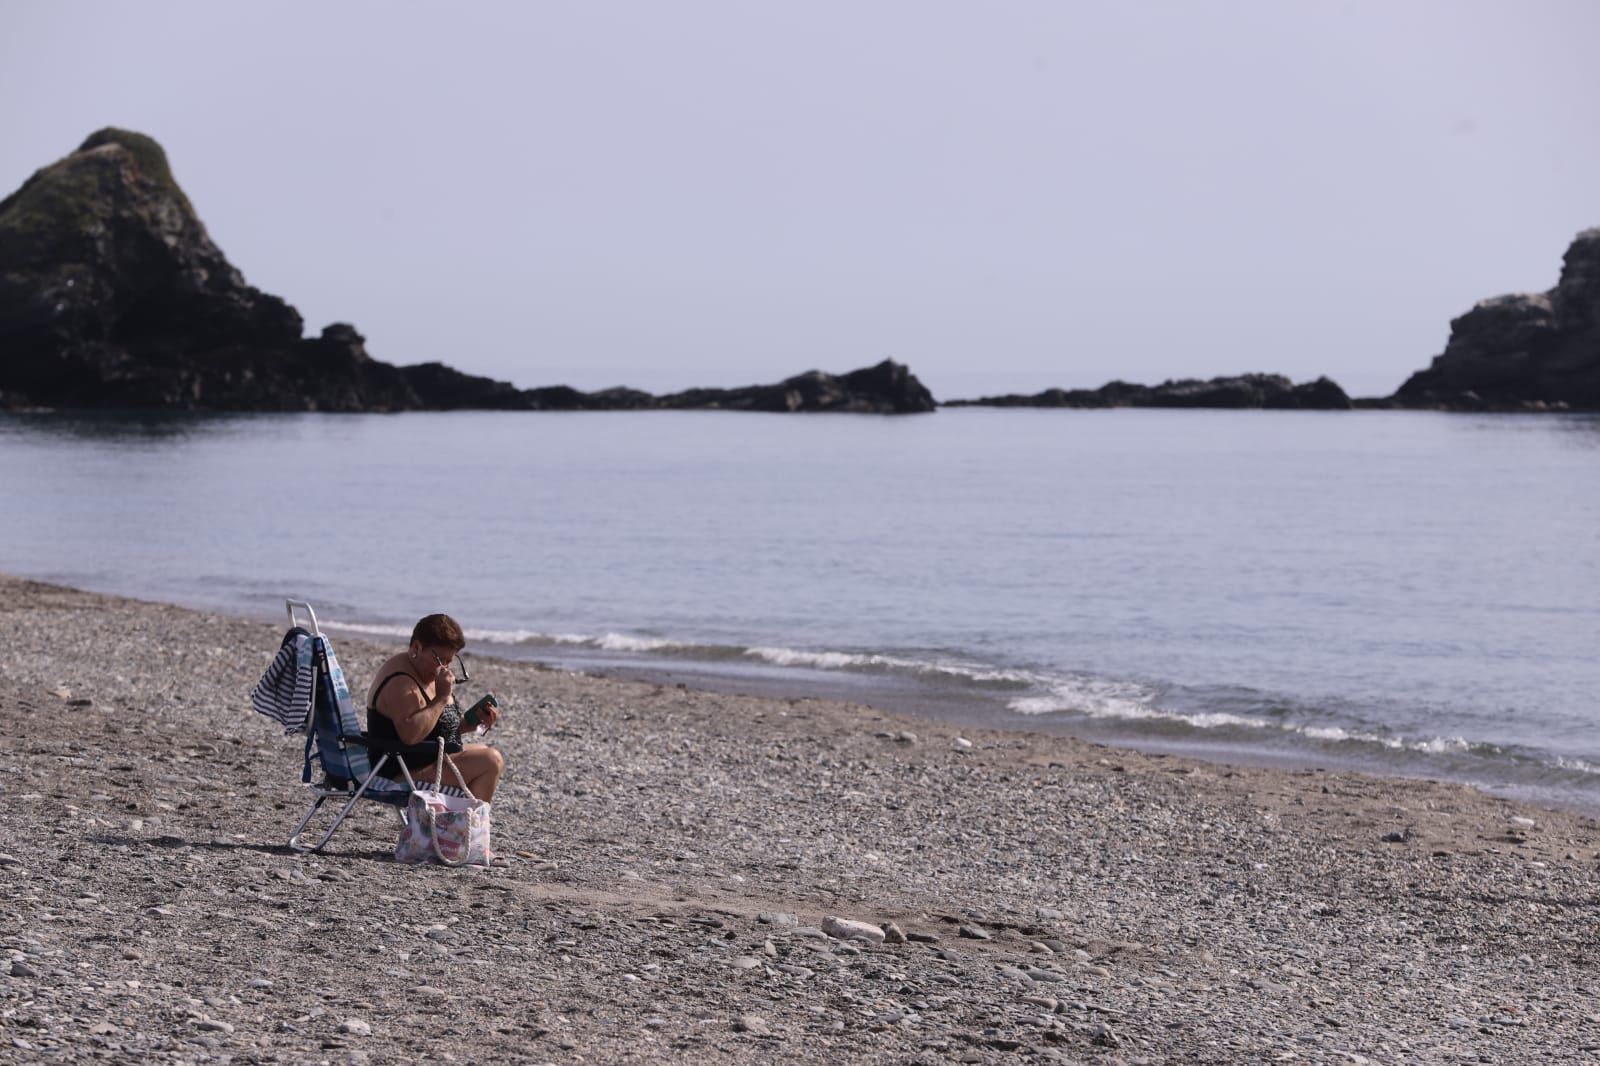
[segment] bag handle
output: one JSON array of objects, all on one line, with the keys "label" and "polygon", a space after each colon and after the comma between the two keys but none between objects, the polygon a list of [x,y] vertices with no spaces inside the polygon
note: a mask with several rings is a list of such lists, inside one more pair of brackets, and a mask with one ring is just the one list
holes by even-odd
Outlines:
[{"label": "bag handle", "polygon": [[[441,736],[438,740],[439,757],[435,764],[435,775],[432,789],[436,793],[442,792],[443,768],[447,762],[461,790],[473,805],[466,813],[470,822],[475,822],[483,803],[470,792],[457,766],[445,751],[445,740]],[[445,856],[440,846],[436,826],[436,813],[430,808],[425,808],[420,814],[431,849],[440,863],[447,866],[458,867],[465,864],[470,854],[470,840],[463,845],[460,855],[455,860]]]},{"label": "bag handle", "polygon": [[438,738],[439,758],[435,765],[434,792],[442,791],[442,777],[444,765],[448,764],[461,790],[470,799],[476,801],[476,797],[469,790],[457,766],[445,751],[445,742],[444,737]]},{"label": "bag handle", "polygon": [[[444,763],[448,763],[461,791],[470,798],[476,799],[467,787],[460,770],[444,751],[445,743],[444,738],[438,738],[439,757],[435,764],[435,775],[432,786],[434,792],[442,791],[442,775]],[[410,772],[408,765],[403,757],[395,755],[396,760],[399,764],[408,786],[413,791],[417,791],[418,787]]]}]

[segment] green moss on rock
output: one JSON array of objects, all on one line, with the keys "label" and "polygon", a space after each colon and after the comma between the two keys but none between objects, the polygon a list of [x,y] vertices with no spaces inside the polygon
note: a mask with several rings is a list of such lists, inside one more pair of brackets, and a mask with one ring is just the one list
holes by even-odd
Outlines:
[{"label": "green moss on rock", "polygon": [[118,214],[137,219],[152,232],[198,222],[190,204],[172,176],[165,152],[154,139],[136,132],[107,127],[91,135],[73,153],[33,174],[20,188],[0,202],[0,269],[38,269],[52,262],[75,261],[96,255],[93,249]]},{"label": "green moss on rock", "polygon": [[0,235],[6,246],[0,250],[0,262],[13,267],[18,260],[32,264],[63,258],[76,258],[82,251],[84,242],[89,239],[108,199],[106,185],[109,177],[103,168],[71,166],[71,157],[35,173],[20,189],[0,203]]},{"label": "green moss on rock", "polygon": [[88,151],[108,144],[119,144],[132,156],[141,176],[180,199],[188,207],[188,201],[172,174],[165,151],[155,140],[147,135],[114,127],[106,127],[90,135],[79,147],[78,152]]}]

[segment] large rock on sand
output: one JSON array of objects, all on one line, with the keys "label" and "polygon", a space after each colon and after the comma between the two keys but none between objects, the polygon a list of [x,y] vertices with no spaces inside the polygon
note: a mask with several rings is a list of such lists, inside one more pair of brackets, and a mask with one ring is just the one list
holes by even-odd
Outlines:
[{"label": "large rock on sand", "polygon": [[1485,300],[1453,321],[1447,347],[1427,368],[1412,375],[1391,398],[1397,406],[1476,410],[1561,409],[1600,410],[1600,227],[1581,232],[1567,250],[1558,285],[1546,293],[1505,295]]}]

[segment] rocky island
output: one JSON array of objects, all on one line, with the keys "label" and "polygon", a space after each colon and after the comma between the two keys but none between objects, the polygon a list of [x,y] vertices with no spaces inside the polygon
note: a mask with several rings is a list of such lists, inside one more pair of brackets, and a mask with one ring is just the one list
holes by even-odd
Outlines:
[{"label": "rocky island", "polygon": [[1203,380],[1182,379],[1151,386],[1114,381],[1095,390],[1054,388],[1032,395],[1011,394],[970,400],[947,401],[944,406],[1044,407],[1099,408],[1117,407],[1340,410],[1352,407],[1352,401],[1339,385],[1325,377],[1296,386],[1285,376],[1269,374],[1251,374]]},{"label": "rocky island", "polygon": [[1352,399],[1326,376],[1297,386],[1281,375],[1254,374],[1198,380],[1174,380],[1151,386],[1114,381],[1097,389],[1050,389],[1031,395],[1014,394],[945,402],[943,406],[1106,408],[1110,407],[1311,409],[1340,410],[1353,408],[1430,409],[1457,411],[1600,411],[1600,227],[1581,232],[1567,250],[1557,286],[1545,293],[1505,295],[1484,300],[1452,322],[1448,346],[1426,369],[1416,372],[1390,397]]},{"label": "rocky island", "polygon": [[1452,322],[1447,348],[1427,368],[1412,375],[1391,398],[1394,406],[1474,410],[1600,410],[1600,227],[1581,232],[1567,249],[1557,286],[1543,293],[1505,295],[1485,300]]},{"label": "rocky island", "polygon": [[349,412],[429,409],[572,410],[674,408],[912,413],[934,410],[934,398],[905,366],[891,361],[839,376],[812,370],[779,383],[731,389],[695,389],[660,397],[627,388],[588,393],[562,386],[526,390],[433,362],[401,368],[370,357],[361,334],[350,324],[331,324],[316,337],[305,337],[302,316],[283,299],[250,286],[214,243],[171,171],[164,149],[147,135],[108,127],[91,135],[76,151],[37,172],[0,204],[0,408],[36,407]]}]

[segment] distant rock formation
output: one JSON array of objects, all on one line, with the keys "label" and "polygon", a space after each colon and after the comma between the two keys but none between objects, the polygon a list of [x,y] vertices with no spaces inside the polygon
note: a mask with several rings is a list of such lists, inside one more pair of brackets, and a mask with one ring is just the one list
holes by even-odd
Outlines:
[{"label": "distant rock formation", "polygon": [[[359,334],[350,325],[330,325],[318,338],[304,338],[302,317],[286,301],[249,286],[216,246],[172,175],[164,152],[152,138],[131,131],[104,129],[90,136],[77,151],[39,171],[0,204],[0,387],[7,403],[96,408],[356,411],[426,407],[407,371],[370,359]],[[447,370],[457,394],[472,392],[474,380]],[[478,398],[485,407],[504,394],[490,387]]]},{"label": "distant rock formation", "polygon": [[1343,410],[1351,408],[1353,402],[1339,385],[1324,376],[1298,386],[1282,375],[1252,374],[1203,380],[1170,380],[1154,387],[1115,381],[1094,390],[1049,389],[1034,395],[1013,394],[969,400],[946,401],[943,406],[1110,408],[1115,407]]},{"label": "distant rock formation", "polygon": [[838,376],[812,371],[792,377],[778,384],[734,389],[695,389],[661,397],[657,405],[664,408],[717,408],[771,412],[822,411],[907,414],[933,411],[937,405],[931,393],[905,366],[889,359],[874,366]]},{"label": "distant rock formation", "polygon": [[1600,227],[1581,232],[1567,250],[1557,287],[1541,294],[1506,295],[1482,301],[1452,322],[1447,347],[1427,368],[1412,375],[1389,400],[1395,406],[1474,410],[1600,410]]},{"label": "distant rock formation", "polygon": [[329,325],[317,338],[304,337],[301,315],[284,300],[250,286],[218,249],[175,180],[160,144],[144,134],[109,128],[94,133],[74,153],[38,171],[0,204],[0,407],[245,410],[390,411],[425,409],[575,410],[710,407],[768,411],[835,411],[903,413],[933,410],[933,397],[904,366],[891,362],[837,377],[813,371],[775,385],[726,390],[702,389],[659,398],[628,388],[586,393],[562,386],[525,390],[436,363],[399,367],[372,359],[359,332],[348,324]]},{"label": "distant rock formation", "polygon": [[713,409],[768,412],[832,412],[889,414],[925,413],[936,410],[937,404],[929,391],[905,365],[887,359],[875,366],[837,375],[812,370],[775,384],[732,388],[697,388],[659,396],[625,387],[586,393],[564,386],[531,389],[522,393],[528,409],[593,410],[634,410]]}]

